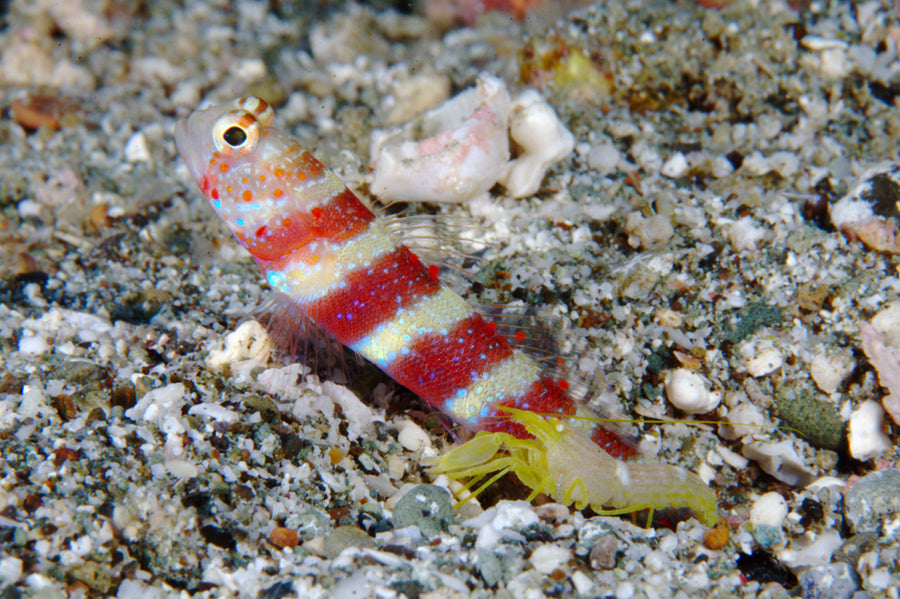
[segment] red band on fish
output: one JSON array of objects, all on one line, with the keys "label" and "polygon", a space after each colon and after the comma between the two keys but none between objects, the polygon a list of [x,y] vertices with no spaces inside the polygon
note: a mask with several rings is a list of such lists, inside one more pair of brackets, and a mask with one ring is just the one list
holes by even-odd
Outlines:
[{"label": "red band on fish", "polygon": [[461,389],[465,389],[474,379],[490,369],[494,365],[510,356],[513,350],[508,342],[496,333],[492,327],[477,314],[473,314],[470,318],[460,321],[455,328],[444,335],[436,333],[426,335],[413,343],[408,354],[397,358],[386,370],[393,378],[416,393],[434,407],[441,407],[444,401]]},{"label": "red band on fish", "polygon": [[304,308],[307,314],[344,344],[352,344],[368,334],[375,326],[392,318],[397,311],[415,302],[420,298],[434,293],[439,290],[441,284],[432,279],[408,249],[400,246],[369,267],[359,269],[348,274],[343,285],[323,298],[307,304]]}]

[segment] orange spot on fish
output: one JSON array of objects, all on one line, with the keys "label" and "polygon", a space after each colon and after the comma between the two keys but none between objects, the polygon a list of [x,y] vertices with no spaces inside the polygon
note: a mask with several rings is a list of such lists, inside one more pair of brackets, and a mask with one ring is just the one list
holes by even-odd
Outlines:
[{"label": "orange spot on fish", "polygon": [[232,194],[233,192],[233,187],[229,185],[226,188],[228,194]]},{"label": "orange spot on fish", "polygon": [[557,384],[560,388],[564,390],[568,390],[569,386],[568,382],[563,379],[560,379]]},{"label": "orange spot on fish", "polygon": [[284,173],[283,169],[279,168],[276,168],[274,171],[274,175],[278,178],[279,178],[283,177]]},{"label": "orange spot on fish", "polygon": [[229,168],[229,167],[227,164],[223,163],[220,166],[221,173],[222,172],[228,172]]},{"label": "orange spot on fish", "polygon": [[248,178],[247,177],[243,177],[241,180],[243,184],[244,183],[246,184],[248,182]]},{"label": "orange spot on fish", "polygon": [[284,192],[280,189],[275,189],[273,192],[273,196],[277,198],[282,196]]},{"label": "orange spot on fish", "polygon": [[428,268],[428,272],[431,278],[436,280],[438,277],[439,273],[439,269],[440,268],[435,265],[429,265]]},{"label": "orange spot on fish", "polygon": [[210,197],[211,195],[212,199],[217,199],[219,198],[219,194],[217,189],[215,188],[213,188],[210,192]]},{"label": "orange spot on fish", "polygon": [[307,177],[305,173],[301,171],[298,171],[297,174],[298,179],[302,180],[306,180]]},{"label": "orange spot on fish", "polygon": [[286,228],[290,227],[291,223],[291,220],[289,219],[284,219],[282,222],[282,226]]},{"label": "orange spot on fish", "polygon": [[319,207],[315,207],[310,210],[310,212],[314,219],[318,219],[317,220],[321,218],[323,214],[323,209]]},{"label": "orange spot on fish", "polygon": [[244,201],[250,202],[252,199],[252,192],[249,190],[244,190],[241,196]]},{"label": "orange spot on fish", "polygon": [[522,331],[517,331],[514,336],[515,339],[520,342],[524,341],[526,338],[526,334]]},{"label": "orange spot on fish", "polygon": [[262,182],[264,182],[266,179],[265,175],[261,175],[263,174],[259,175],[259,180]]}]

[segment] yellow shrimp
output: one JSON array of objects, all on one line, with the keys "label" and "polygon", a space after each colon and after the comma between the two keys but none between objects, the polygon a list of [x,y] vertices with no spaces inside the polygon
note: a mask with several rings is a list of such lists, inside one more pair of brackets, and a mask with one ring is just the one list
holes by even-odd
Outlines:
[{"label": "yellow shrimp", "polygon": [[520,439],[506,433],[480,432],[471,440],[443,455],[432,469],[434,474],[445,474],[456,480],[469,479],[469,485],[491,474],[489,479],[474,491],[475,495],[508,472],[514,472],[522,483],[532,489],[529,501],[542,491],[563,505],[573,504],[580,510],[590,506],[597,514],[610,515],[630,513],[646,509],[657,509],[686,507],[692,510],[700,522],[707,526],[714,526],[718,519],[715,493],[698,476],[681,468],[664,464],[627,463],[613,458],[582,432],[557,419],[526,411],[505,408],[511,421],[522,424],[534,439]]}]

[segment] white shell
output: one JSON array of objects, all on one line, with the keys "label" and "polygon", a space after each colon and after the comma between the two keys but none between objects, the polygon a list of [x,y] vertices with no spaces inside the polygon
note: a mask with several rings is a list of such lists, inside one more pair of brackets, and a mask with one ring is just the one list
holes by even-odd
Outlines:
[{"label": "white shell", "polygon": [[693,414],[709,412],[719,404],[722,395],[709,391],[709,383],[705,378],[687,369],[681,368],[669,372],[665,380],[666,395],[672,405],[685,412]]},{"label": "white shell", "polygon": [[856,459],[863,461],[877,457],[892,447],[892,443],[889,437],[884,433],[883,426],[884,412],[879,404],[868,399],[856,410],[851,415],[848,430],[848,442],[850,454]]}]

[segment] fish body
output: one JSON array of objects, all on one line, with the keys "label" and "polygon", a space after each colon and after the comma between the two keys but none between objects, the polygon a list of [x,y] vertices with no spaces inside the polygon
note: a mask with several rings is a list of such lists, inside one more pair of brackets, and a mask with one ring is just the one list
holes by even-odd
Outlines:
[{"label": "fish body", "polygon": [[[424,266],[413,252],[388,233],[381,218],[368,209],[336,176],[294,140],[274,126],[274,112],[265,101],[250,97],[198,111],[176,125],[176,144],[198,186],[243,247],[253,256],[271,286],[286,296],[311,320],[457,423],[479,430],[508,433],[520,439],[532,436],[523,425],[510,419],[504,407],[544,414],[585,415],[584,407],[568,396],[566,382],[550,376],[500,334],[463,299],[437,278],[437,269]],[[629,455],[634,451],[613,433],[596,424],[579,420],[596,443],[614,455]]]}]

